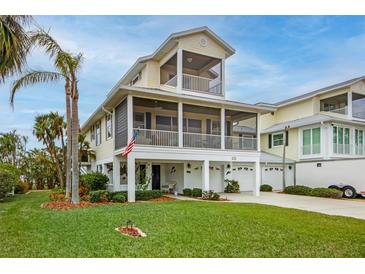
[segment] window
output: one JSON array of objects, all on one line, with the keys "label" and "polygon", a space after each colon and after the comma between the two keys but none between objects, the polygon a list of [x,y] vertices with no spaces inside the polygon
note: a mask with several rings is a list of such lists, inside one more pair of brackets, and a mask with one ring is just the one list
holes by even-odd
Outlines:
[{"label": "window", "polygon": [[173,131],[177,131],[177,118],[175,117],[165,116],[161,116],[157,115],[156,118],[156,126],[157,130]]},{"label": "window", "polygon": [[338,154],[350,154],[350,129],[336,126],[333,126],[333,153]]},{"label": "window", "polygon": [[99,120],[96,124],[96,145],[100,145],[101,143],[101,123]]},{"label": "window", "polygon": [[91,141],[94,141],[95,139],[95,126],[94,124],[91,128]]},{"label": "window", "polygon": [[355,151],[356,155],[363,155],[365,154],[364,147],[364,134],[363,130],[355,129]]},{"label": "window", "polygon": [[110,140],[108,139],[112,138],[112,115],[108,114],[106,116],[106,140]]},{"label": "window", "polygon": [[132,80],[130,83],[130,86],[132,86],[136,84],[139,80],[141,80],[142,77],[142,73],[140,71]]},{"label": "window", "polygon": [[145,129],[146,124],[145,119],[145,113],[135,112],[134,115],[134,124],[133,126],[134,128]]},{"label": "window", "polygon": [[184,118],[183,123],[183,131],[186,132],[197,133],[201,133],[201,120],[191,119]]},{"label": "window", "polygon": [[102,173],[103,171],[102,165],[100,164],[96,166],[96,171]]},{"label": "window", "polygon": [[274,147],[277,146],[282,146],[284,143],[284,133],[280,132],[282,133],[278,133],[272,134],[272,143]]},{"label": "window", "polygon": [[303,130],[302,135],[302,154],[305,155],[311,155],[320,154],[321,152],[321,130],[318,126],[317,128],[312,128]]},{"label": "window", "polygon": [[212,121],[211,124],[211,134],[216,135],[220,135],[220,121]]}]

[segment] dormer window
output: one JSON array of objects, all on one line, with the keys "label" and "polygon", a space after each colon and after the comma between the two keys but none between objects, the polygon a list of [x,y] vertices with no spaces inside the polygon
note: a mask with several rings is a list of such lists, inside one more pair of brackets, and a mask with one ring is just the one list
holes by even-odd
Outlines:
[{"label": "dormer window", "polygon": [[130,86],[134,86],[140,79],[141,81],[142,75],[142,74],[140,71],[132,80],[130,83]]}]

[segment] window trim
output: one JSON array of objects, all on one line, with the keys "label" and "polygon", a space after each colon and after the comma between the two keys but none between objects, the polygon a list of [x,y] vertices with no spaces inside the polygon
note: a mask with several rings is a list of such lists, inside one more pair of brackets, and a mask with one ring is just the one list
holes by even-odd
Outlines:
[{"label": "window trim", "polygon": [[[341,125],[336,124],[331,127],[332,131],[332,139],[331,137],[332,143],[332,153],[335,155],[351,156],[352,154],[351,147],[353,143],[354,139],[353,140],[355,133],[354,128],[350,127],[351,126]],[[342,130],[342,144],[339,144],[338,139],[339,141],[339,128],[343,129]],[[346,144],[346,129],[348,129],[349,133],[348,144]],[[337,132],[336,135],[336,144],[334,141],[334,137],[333,132],[334,134],[334,129],[335,127]],[[339,145],[343,145],[342,151],[340,154],[339,150]],[[345,145],[349,145],[348,153],[345,153],[346,149]],[[334,149],[335,143],[336,145],[336,152]]]},{"label": "window trim", "polygon": [[[95,142],[96,146],[97,146],[101,145],[102,141],[102,132],[101,121],[100,119],[97,123],[96,121],[95,127],[96,125],[95,134]],[[99,144],[98,141],[98,134],[97,132],[98,126],[99,124],[100,134],[99,132],[100,137],[99,140]]]},{"label": "window trim", "polygon": [[146,112],[133,112],[133,128],[137,128],[134,124],[136,120],[135,118],[137,114],[143,114],[144,119],[143,124],[143,128],[138,128],[141,129],[146,129]]},{"label": "window trim", "polygon": [[[313,126],[308,126],[304,128],[301,128],[300,141],[299,143],[300,147],[300,154],[302,158],[311,158],[314,156],[316,156],[317,157],[322,155],[322,146],[323,138],[322,134],[323,130],[321,126],[320,125],[317,125]],[[318,153],[314,153],[313,150],[313,130],[315,129],[319,129],[320,142],[319,145],[319,151]],[[310,130],[310,153],[308,154],[304,154],[303,150],[304,146],[304,131],[307,131],[305,130]]]},{"label": "window trim", "polygon": [[[112,139],[113,133],[113,115],[111,114],[107,114],[105,117],[105,134],[106,140],[108,140]],[[108,117],[110,117],[110,135],[108,138]]]},{"label": "window trim", "polygon": [[[271,135],[272,147],[280,147],[284,145],[284,134],[286,134],[282,131],[280,132],[272,133]],[[276,136],[277,135],[282,135],[282,144],[279,145],[275,145],[274,142],[274,136]]]}]

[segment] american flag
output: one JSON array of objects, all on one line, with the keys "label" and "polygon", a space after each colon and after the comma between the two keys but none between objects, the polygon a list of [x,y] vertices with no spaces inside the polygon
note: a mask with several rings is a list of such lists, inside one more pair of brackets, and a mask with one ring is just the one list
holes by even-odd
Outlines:
[{"label": "american flag", "polygon": [[122,154],[123,157],[126,156],[132,151],[135,144],[138,133],[138,131],[134,131],[134,133],[130,141],[124,150]]}]

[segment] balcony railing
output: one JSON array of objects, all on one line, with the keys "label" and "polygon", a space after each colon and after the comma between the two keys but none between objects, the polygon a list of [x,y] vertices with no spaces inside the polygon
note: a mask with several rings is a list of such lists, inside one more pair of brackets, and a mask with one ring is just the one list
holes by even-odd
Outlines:
[{"label": "balcony railing", "polygon": [[135,133],[137,130],[136,144],[146,145],[157,146],[178,146],[178,132],[174,131],[155,130],[153,129],[134,129]]},{"label": "balcony railing", "polygon": [[204,134],[194,133],[190,133],[184,132],[183,135],[183,143],[184,147],[199,148],[203,148],[220,149],[221,147],[221,136],[219,135]]},{"label": "balcony railing", "polygon": [[325,112],[329,112],[339,114],[347,115],[348,113],[348,108],[347,106],[345,107],[333,109],[323,110]]},{"label": "balcony railing", "polygon": [[256,150],[257,148],[257,139],[253,137],[244,137],[230,136],[226,136],[225,139],[225,147],[226,149],[243,150]]}]

